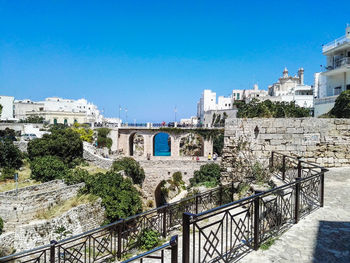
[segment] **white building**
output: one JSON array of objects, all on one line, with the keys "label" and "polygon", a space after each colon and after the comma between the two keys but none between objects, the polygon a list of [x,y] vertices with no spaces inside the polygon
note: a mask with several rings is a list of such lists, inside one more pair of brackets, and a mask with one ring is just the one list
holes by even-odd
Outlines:
[{"label": "white building", "polygon": [[289,102],[293,102],[300,107],[313,108],[313,101],[314,97],[313,92],[313,87],[308,85],[304,85],[304,69],[300,68],[297,75],[293,76],[288,75],[288,71],[286,67],[283,72],[283,76],[279,78],[277,82],[272,85],[268,86],[268,97],[262,99],[268,99],[272,101]]},{"label": "white building", "polygon": [[14,120],[14,97],[12,96],[5,96],[1,95],[0,98],[0,105],[2,105],[2,111],[0,117],[0,119],[1,121]]},{"label": "white building", "polygon": [[345,35],[323,46],[322,51],[326,58],[326,68],[325,66],[324,71],[315,75],[315,82],[317,82],[318,91],[317,95],[318,95],[314,102],[315,104],[315,115],[316,117],[328,112],[333,108],[337,96],[343,91],[350,90],[350,26],[346,27]]},{"label": "white building", "polygon": [[233,108],[233,105],[234,99],[231,97],[218,96],[218,102],[216,99],[216,93],[211,91],[212,90],[204,90],[200,99],[197,104],[197,116],[199,120],[203,121],[205,112],[215,110],[228,110]]},{"label": "white building", "polygon": [[254,88],[252,89],[234,90],[232,92],[232,98],[235,100],[248,100],[248,101],[254,98],[264,97],[268,94],[266,90],[259,90],[259,88],[257,84],[254,84]]},{"label": "white building", "polygon": [[24,99],[26,100],[15,100],[14,103],[14,115],[15,119],[19,120],[23,120],[30,116],[30,112],[37,113],[35,112],[43,111],[44,109],[44,103],[42,102],[34,102],[28,99]]}]

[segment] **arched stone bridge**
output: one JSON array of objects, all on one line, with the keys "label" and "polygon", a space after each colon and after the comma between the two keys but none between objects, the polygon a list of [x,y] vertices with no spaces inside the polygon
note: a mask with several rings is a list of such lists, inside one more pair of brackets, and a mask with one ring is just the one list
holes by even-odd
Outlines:
[{"label": "arched stone bridge", "polygon": [[[182,132],[175,131],[171,131],[171,129],[153,128],[144,128],[140,127],[138,128],[132,127],[128,128],[126,127],[124,128],[112,129],[110,136],[113,141],[112,150],[117,151],[121,154],[128,156],[136,156],[135,151],[135,137],[137,136],[142,142],[143,148],[141,152],[142,153],[138,152],[138,156],[142,156],[144,157],[151,156],[155,156],[155,136],[160,133],[164,133],[168,134],[170,139],[171,159],[179,159],[181,156],[180,152],[180,148],[181,140],[194,133],[193,129],[182,129]],[[201,141],[201,145],[200,156],[207,156],[213,153],[213,143],[212,139],[207,139],[197,134]]]}]

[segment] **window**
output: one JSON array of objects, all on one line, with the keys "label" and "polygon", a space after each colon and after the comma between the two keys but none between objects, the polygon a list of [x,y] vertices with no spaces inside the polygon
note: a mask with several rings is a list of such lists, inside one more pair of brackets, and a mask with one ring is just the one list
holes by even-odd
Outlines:
[{"label": "window", "polygon": [[237,94],[237,98],[239,101],[240,97],[240,94],[238,92]]},{"label": "window", "polygon": [[64,119],[64,125],[68,125],[68,123],[67,119]]},{"label": "window", "polygon": [[54,125],[57,125],[57,119],[55,117],[54,121]]},{"label": "window", "polygon": [[346,90],[350,90],[350,84],[347,84],[346,86]]},{"label": "window", "polygon": [[341,92],[341,86],[337,86],[339,87],[335,87],[334,90],[334,95],[339,95]]},{"label": "window", "polygon": [[74,119],[74,123],[77,123],[77,119]]}]

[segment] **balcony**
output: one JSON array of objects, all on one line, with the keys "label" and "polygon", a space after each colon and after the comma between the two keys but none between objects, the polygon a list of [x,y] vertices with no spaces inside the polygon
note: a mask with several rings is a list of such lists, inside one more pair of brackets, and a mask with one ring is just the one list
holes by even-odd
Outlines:
[{"label": "balcony", "polygon": [[334,61],[333,65],[328,66],[324,68],[325,70],[324,75],[332,75],[348,71],[350,68],[350,57],[344,57]]},{"label": "balcony", "polygon": [[342,37],[341,37],[327,44],[323,45],[322,52],[324,53],[332,49],[342,45],[346,43],[350,43],[350,38],[349,38],[345,36],[344,36]]}]

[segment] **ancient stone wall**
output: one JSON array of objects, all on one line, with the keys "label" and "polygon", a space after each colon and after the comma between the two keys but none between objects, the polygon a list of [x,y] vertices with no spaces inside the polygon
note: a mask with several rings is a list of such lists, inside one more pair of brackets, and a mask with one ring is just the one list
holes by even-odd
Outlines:
[{"label": "ancient stone wall", "polygon": [[[100,199],[93,204],[83,204],[73,208],[60,216],[49,220],[38,220],[32,221],[28,224],[18,225],[14,231],[7,231],[0,236],[0,249],[7,248],[15,249],[17,252],[30,249],[44,245],[49,244],[51,240],[60,240],[60,238],[66,238],[73,235],[77,235],[100,226],[104,219],[104,210],[101,205],[101,201]],[[55,233],[60,226],[64,228],[66,232],[66,236]]]},{"label": "ancient stone wall", "polygon": [[112,165],[114,160],[109,158],[105,158],[100,155],[100,152],[96,152],[99,150],[90,144],[85,142],[84,141],[84,145],[83,158],[88,161],[99,167],[106,169],[110,169]]},{"label": "ancient stone wall", "polygon": [[267,161],[271,154],[271,150],[286,154],[302,156],[304,160],[328,167],[350,166],[350,119],[297,118],[271,119],[263,118],[265,119],[230,119],[226,120],[225,133],[225,143],[223,157],[223,163],[224,175],[228,175],[231,169],[235,144],[240,138],[248,142],[255,156],[262,162]]},{"label": "ancient stone wall", "polygon": [[18,197],[16,194],[16,190],[5,192],[0,194],[0,214],[5,223],[5,229],[9,230],[14,229],[17,225],[25,223],[36,218],[38,212],[47,209],[52,206],[76,196],[77,192],[84,184],[71,185],[69,186],[65,185],[63,181],[59,180],[55,180],[43,184],[26,187],[18,190]]}]

